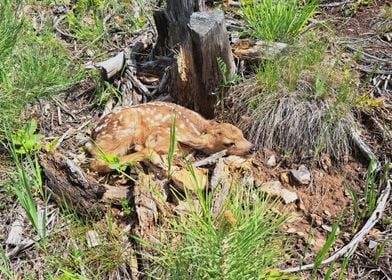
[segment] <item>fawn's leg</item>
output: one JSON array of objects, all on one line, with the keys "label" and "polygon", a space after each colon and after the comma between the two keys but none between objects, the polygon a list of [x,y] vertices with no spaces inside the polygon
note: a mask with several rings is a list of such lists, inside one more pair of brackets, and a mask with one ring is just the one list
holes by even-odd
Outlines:
[{"label": "fawn's leg", "polygon": [[[164,157],[160,155],[168,154],[170,145],[170,133],[166,129],[162,128],[157,128],[147,137],[144,148],[140,147],[137,148],[138,152],[126,155],[121,157],[121,163],[131,162],[148,161],[155,165],[167,170],[167,164]],[[177,150],[177,147],[174,148]]]}]

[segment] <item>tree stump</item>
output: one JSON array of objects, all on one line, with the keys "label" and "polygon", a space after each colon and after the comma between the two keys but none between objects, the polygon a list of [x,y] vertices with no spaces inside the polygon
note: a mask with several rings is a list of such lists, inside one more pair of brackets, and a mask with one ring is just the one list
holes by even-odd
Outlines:
[{"label": "tree stump", "polygon": [[177,103],[192,109],[200,113],[207,118],[212,118],[214,115],[214,107],[217,100],[216,95],[212,95],[213,91],[221,84],[222,79],[219,67],[217,63],[217,58],[221,58],[226,63],[227,69],[226,73],[227,77],[231,75],[235,72],[235,65],[229,42],[225,24],[224,15],[222,11],[203,11],[204,7],[203,1],[197,0],[167,0],[167,9],[154,12],[154,18],[157,28],[158,34],[158,38],[155,50],[157,55],[171,55],[174,53],[168,88],[170,94]]}]

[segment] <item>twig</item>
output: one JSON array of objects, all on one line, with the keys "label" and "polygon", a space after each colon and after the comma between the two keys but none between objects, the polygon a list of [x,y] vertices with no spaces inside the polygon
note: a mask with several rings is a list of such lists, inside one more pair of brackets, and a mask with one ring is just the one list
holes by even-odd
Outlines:
[{"label": "twig", "polygon": [[358,66],[357,68],[362,71],[368,73],[372,74],[376,74],[391,75],[392,73],[392,71],[384,70],[386,71],[382,70],[377,70],[370,68],[362,66]]},{"label": "twig", "polygon": [[150,97],[154,96],[152,94],[144,84],[134,75],[130,69],[127,69],[126,72],[126,77],[131,80],[132,83],[134,87],[135,87],[145,96]]},{"label": "twig", "polygon": [[[355,235],[349,243],[338,250],[331,256],[321,262],[321,266],[322,265],[328,264],[347,254],[352,255],[359,243],[363,238],[373,227],[381,218],[387,202],[390,195],[391,189],[391,180],[388,180],[383,187],[380,195],[377,201],[376,207],[372,214],[360,231]],[[373,160],[374,162],[372,171],[377,171],[381,172],[382,169],[380,164],[375,155],[369,146],[362,140],[357,132],[353,128],[351,131],[351,137],[354,142],[363,155],[369,160]],[[316,263],[312,263],[307,265],[281,270],[281,272],[290,273],[313,269]]]},{"label": "twig", "polygon": [[[351,255],[355,250],[357,248],[358,244],[363,238],[373,227],[381,218],[387,202],[390,194],[391,188],[391,182],[392,181],[388,180],[377,201],[377,206],[376,208],[366,223],[363,227],[353,238],[349,243],[337,251],[330,257],[322,261],[321,265],[328,264],[343,256],[347,254]],[[312,269],[315,265],[314,263],[306,265],[282,270],[280,272],[290,273],[302,271]]]},{"label": "twig", "polygon": [[330,3],[324,4],[319,4],[320,7],[335,7],[343,5],[349,4],[355,1],[349,0],[345,0],[347,1],[337,2]]},{"label": "twig", "polygon": [[205,158],[194,163],[193,162],[193,166],[198,167],[204,166],[206,165],[210,165],[216,163],[219,159],[223,157],[227,154],[227,150],[222,150],[222,151],[215,153],[206,158]]},{"label": "twig", "polygon": [[[351,138],[359,150],[362,154],[369,162],[376,159],[376,156],[370,148],[361,138],[356,130],[352,129],[351,132]],[[378,161],[374,161],[374,170],[371,171],[373,171],[379,168],[379,164]]]},{"label": "twig", "polygon": [[77,128],[76,129],[71,127],[60,137],[56,144],[54,148],[57,149],[65,139],[67,139],[73,135],[76,132],[80,130],[92,121],[90,120],[89,120],[85,122]]},{"label": "twig", "polygon": [[357,49],[349,45],[346,45],[346,48],[355,52],[360,52],[362,54],[367,57],[378,61],[388,63],[386,64],[391,64],[392,62],[391,60],[379,58],[379,57],[372,55],[364,51],[360,50]]},{"label": "twig", "polygon": [[56,105],[60,107],[64,112],[70,116],[75,120],[77,120],[77,119],[72,112],[67,109],[63,103],[56,98],[54,97],[50,98],[56,103]]},{"label": "twig", "polygon": [[65,32],[61,30],[58,26],[61,21],[65,18],[65,14],[64,16],[59,17],[59,19],[57,19],[54,23],[53,28],[59,33],[63,36],[66,37],[73,39],[73,40],[78,39],[77,37],[71,34]]}]

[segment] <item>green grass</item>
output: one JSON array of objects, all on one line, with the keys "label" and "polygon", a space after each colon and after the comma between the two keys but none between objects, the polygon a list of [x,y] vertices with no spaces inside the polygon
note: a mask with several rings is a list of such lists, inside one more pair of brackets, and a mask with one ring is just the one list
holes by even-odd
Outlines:
[{"label": "green grass", "polygon": [[[38,97],[46,96],[64,91],[76,83],[82,80],[85,76],[78,63],[72,59],[71,55],[64,45],[56,38],[48,26],[44,25],[45,27],[38,36],[31,27],[32,21],[21,13],[21,9],[7,1],[1,5],[0,12],[0,37],[2,38],[0,42],[0,123],[8,123],[13,126],[19,122],[19,116],[21,111],[25,105],[33,101]],[[0,138],[4,137],[4,132],[1,127]]]},{"label": "green grass", "polygon": [[276,203],[265,197],[259,191],[237,184],[233,184],[233,188],[229,197],[226,202],[224,211],[217,220],[213,220],[211,207],[213,195],[204,193],[196,190],[196,202],[192,199],[190,194],[186,194],[186,201],[190,207],[189,212],[184,214],[180,217],[170,217],[168,222],[171,228],[163,230],[168,239],[157,244],[146,244],[152,247],[156,254],[150,255],[140,252],[153,262],[154,270],[146,272],[149,276],[159,279],[265,279],[269,275],[275,273],[282,276],[274,267],[282,260],[286,251],[283,244],[284,236],[278,232],[278,228],[286,219],[286,215],[279,212],[276,207]]},{"label": "green grass", "polygon": [[8,278],[6,279],[15,279],[15,276],[10,267],[9,261],[5,254],[5,253],[3,250],[3,248],[0,248],[0,276],[4,277],[4,276]]},{"label": "green grass", "polygon": [[389,163],[385,164],[384,170],[383,170],[380,181],[379,186],[377,186],[377,171],[376,173],[373,159],[369,164],[365,177],[363,198],[359,199],[356,191],[353,186],[345,182],[345,186],[350,196],[353,209],[353,223],[352,227],[353,231],[354,231],[359,222],[370,217],[376,207],[377,199],[380,192],[380,188],[385,182],[389,173]]},{"label": "green grass", "polygon": [[133,1],[99,0],[82,0],[76,2],[68,12],[62,24],[58,27],[68,35],[68,39],[72,39],[93,51],[99,52],[106,44],[110,37],[110,32],[118,29],[122,29],[126,32],[132,32],[144,26],[147,21],[146,6],[148,2],[143,0]]},{"label": "green grass", "polygon": [[[37,157],[32,158],[29,154],[26,154],[27,167],[24,166],[20,155],[16,151],[16,147],[9,143],[6,147],[10,154],[15,167],[15,172],[10,175],[11,185],[12,189],[25,212],[27,217],[34,229],[38,234],[43,244],[46,240],[46,205],[48,201],[48,198],[43,189],[41,171]],[[45,203],[43,207],[44,211],[43,215],[42,224],[39,223],[39,213],[38,204],[33,194],[35,192],[40,193]]]},{"label": "green grass", "polygon": [[327,254],[330,249],[331,248],[338,233],[338,229],[342,219],[343,215],[344,214],[341,214],[338,220],[332,225],[332,229],[328,236],[326,241],[324,245],[321,249],[317,254],[314,261],[314,266],[312,272],[312,279],[316,279],[315,278],[317,271],[321,265]]},{"label": "green grass", "polygon": [[298,34],[299,34],[317,7],[317,1],[312,1],[286,0],[282,1],[266,0],[253,0],[248,4],[246,3],[241,6],[244,18],[248,23],[251,30],[251,35],[257,39],[269,41],[289,42]]},{"label": "green grass", "polygon": [[[129,248],[124,248],[122,238],[125,233],[121,233],[121,229],[115,223],[110,213],[108,212],[105,219],[93,223],[90,221],[85,222],[71,217],[71,223],[65,232],[55,235],[50,238],[50,242],[57,245],[51,248],[51,252],[45,258],[45,275],[51,276],[55,270],[58,274],[56,279],[107,279],[109,274],[119,268],[119,266],[128,263],[131,257]],[[86,235],[89,230],[93,230],[98,234],[99,240],[99,245],[95,247],[89,247],[87,241]],[[66,278],[68,274],[77,278]]]}]

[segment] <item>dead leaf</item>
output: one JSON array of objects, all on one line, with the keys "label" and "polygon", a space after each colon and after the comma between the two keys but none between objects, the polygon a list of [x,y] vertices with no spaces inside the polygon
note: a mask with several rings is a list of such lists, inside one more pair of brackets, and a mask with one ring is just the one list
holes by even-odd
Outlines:
[{"label": "dead leaf", "polygon": [[174,183],[179,189],[183,191],[188,190],[194,191],[198,189],[205,190],[206,187],[208,182],[208,169],[194,167],[193,169],[194,177],[191,172],[186,169],[182,169],[177,171],[174,171],[172,175],[172,179]]}]

